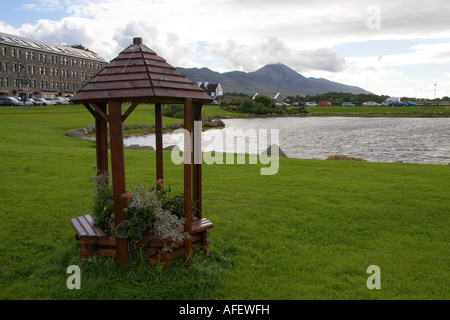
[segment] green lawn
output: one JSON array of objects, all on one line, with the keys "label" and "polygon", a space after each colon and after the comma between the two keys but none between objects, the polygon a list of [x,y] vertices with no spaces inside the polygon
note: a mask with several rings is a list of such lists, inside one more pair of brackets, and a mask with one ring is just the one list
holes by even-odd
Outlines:
[{"label": "green lawn", "polygon": [[382,106],[374,107],[349,107],[337,106],[323,107],[317,106],[315,107],[307,107],[310,116],[313,115],[348,115],[371,116],[411,116],[415,117],[426,116],[450,116],[450,108],[447,106],[423,107],[422,106],[410,107],[405,106],[401,107],[386,107]]},{"label": "green lawn", "polygon": [[[81,266],[79,252],[69,220],[75,217],[90,213],[94,187],[90,181],[95,163],[95,149],[93,143],[64,136],[66,130],[94,123],[91,115],[81,106],[28,108],[0,108],[0,299],[417,299],[450,299],[450,248],[449,244],[450,166],[394,163],[349,162],[314,160],[280,159],[280,170],[276,176],[260,176],[260,165],[215,165],[203,167],[203,185],[204,215],[215,224],[210,234],[211,256],[195,255],[189,269],[184,268],[181,261],[166,271],[151,268],[141,259],[136,259],[126,268],[117,268],[112,259],[95,259],[92,264]],[[149,187],[155,179],[155,152],[126,149],[125,156],[128,188],[139,182]],[[170,153],[165,152],[165,179],[175,192],[182,192],[183,167],[171,164]],[[70,291],[66,288],[67,267],[74,264],[82,267],[82,289]],[[154,111],[150,105],[136,108],[127,123],[153,123]],[[366,287],[367,269],[372,264],[381,268],[381,290],[370,290]],[[174,119],[164,118],[164,124],[170,124]]]}]

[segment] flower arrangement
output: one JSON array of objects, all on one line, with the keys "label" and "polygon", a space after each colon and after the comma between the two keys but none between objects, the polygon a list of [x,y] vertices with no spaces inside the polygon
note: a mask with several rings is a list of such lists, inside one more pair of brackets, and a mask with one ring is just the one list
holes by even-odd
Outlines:
[{"label": "flower arrangement", "polygon": [[141,184],[137,185],[123,195],[125,199],[126,205],[125,211],[128,218],[115,227],[114,220],[114,207],[113,194],[108,173],[102,173],[91,179],[91,180],[97,184],[92,215],[95,224],[112,236],[120,238],[126,238],[135,242],[139,242],[144,235],[151,233],[169,241],[180,242],[185,240],[189,235],[183,231],[185,222],[184,213],[184,199],[183,195],[172,197],[170,187],[166,189],[162,180],[158,180],[155,186],[146,191]]}]

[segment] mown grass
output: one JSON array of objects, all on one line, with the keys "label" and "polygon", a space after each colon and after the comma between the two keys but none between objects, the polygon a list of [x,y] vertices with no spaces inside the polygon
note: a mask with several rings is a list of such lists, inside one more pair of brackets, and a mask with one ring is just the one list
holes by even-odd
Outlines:
[{"label": "mown grass", "polygon": [[[279,174],[273,176],[260,176],[261,165],[221,165],[203,166],[204,215],[215,223],[210,235],[211,255],[195,254],[189,269],[185,269],[180,261],[167,271],[150,268],[143,258],[136,257],[127,268],[118,268],[111,259],[99,258],[89,265],[81,266],[79,253],[69,219],[90,213],[94,187],[90,181],[95,163],[95,150],[91,142],[65,137],[66,130],[91,124],[93,117],[81,106],[5,109],[0,109],[0,280],[0,299],[321,299],[449,299],[450,250],[449,242],[450,166],[437,165],[302,160],[281,158]],[[149,151],[125,150],[128,188],[140,181],[149,187],[155,179],[155,153]],[[165,152],[165,181],[177,193],[182,191],[183,167],[171,164],[170,153]],[[82,289],[70,291],[66,288],[67,267],[74,264],[82,267]],[[381,290],[370,290],[366,287],[367,269],[372,264],[381,268]],[[151,106],[145,106],[131,115],[129,123],[152,123]],[[166,124],[174,119],[164,119]]]},{"label": "mown grass", "polygon": [[428,116],[450,116],[450,108],[447,106],[442,106],[426,107],[420,106],[410,107],[406,106],[400,107],[387,107],[383,106],[373,107],[347,107],[337,106],[323,107],[318,106],[314,107],[307,107],[310,116],[319,115],[337,115],[380,116],[411,116],[415,117]]}]

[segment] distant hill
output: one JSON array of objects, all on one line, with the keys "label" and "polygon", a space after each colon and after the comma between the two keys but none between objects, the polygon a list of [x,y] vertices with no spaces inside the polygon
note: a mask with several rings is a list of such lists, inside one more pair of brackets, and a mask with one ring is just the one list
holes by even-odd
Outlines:
[{"label": "distant hill", "polygon": [[314,95],[329,92],[342,92],[356,94],[370,94],[370,92],[355,86],[350,86],[320,78],[307,78],[290,68],[282,64],[271,64],[265,66],[254,72],[245,73],[247,72],[236,71],[221,73],[213,71],[207,68],[176,68],[194,82],[199,82],[220,83],[225,92],[240,92],[252,95],[256,93],[275,93],[280,92],[283,96],[296,95]]}]

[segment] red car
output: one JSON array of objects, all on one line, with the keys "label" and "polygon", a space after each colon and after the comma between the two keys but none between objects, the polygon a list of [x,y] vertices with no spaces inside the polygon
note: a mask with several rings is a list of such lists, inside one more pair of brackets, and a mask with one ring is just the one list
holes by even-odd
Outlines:
[{"label": "red car", "polygon": [[319,103],[318,106],[331,106],[331,103],[327,101],[325,102]]}]

